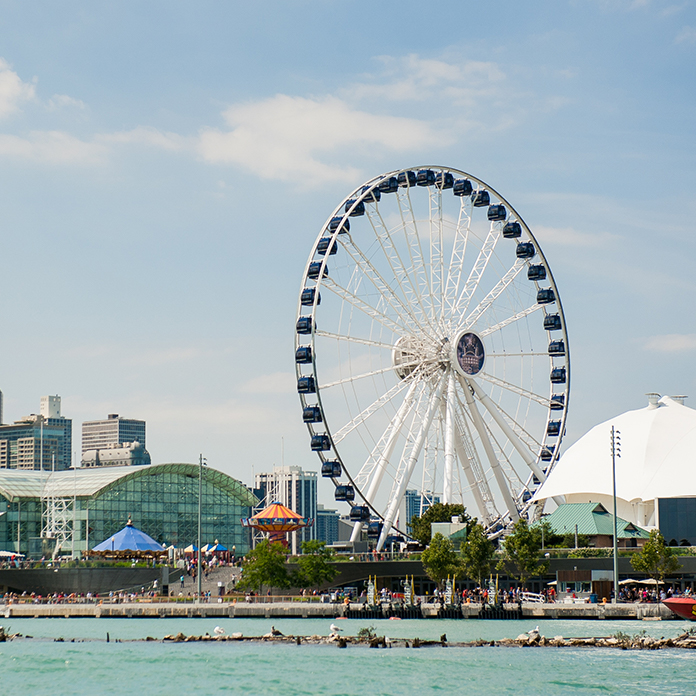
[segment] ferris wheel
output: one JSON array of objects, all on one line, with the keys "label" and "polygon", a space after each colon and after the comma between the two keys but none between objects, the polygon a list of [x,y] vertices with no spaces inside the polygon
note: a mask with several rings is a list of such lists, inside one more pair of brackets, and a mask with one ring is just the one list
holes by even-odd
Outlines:
[{"label": "ferris wheel", "polygon": [[320,456],[322,476],[333,479],[336,500],[349,502],[354,541],[366,526],[379,551],[393,532],[406,533],[410,518],[436,502],[464,504],[494,536],[522,516],[532,517],[536,509],[530,500],[557,461],[569,405],[570,361],[566,323],[554,277],[538,242],[513,206],[482,181],[460,170],[430,166],[385,173],[356,188],[331,214],[314,242],[303,276],[296,326],[295,356],[297,385],[312,449]]}]

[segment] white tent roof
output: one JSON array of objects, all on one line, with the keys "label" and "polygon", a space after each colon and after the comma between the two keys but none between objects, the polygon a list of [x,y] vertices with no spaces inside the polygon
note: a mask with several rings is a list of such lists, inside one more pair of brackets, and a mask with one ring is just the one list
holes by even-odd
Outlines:
[{"label": "white tent roof", "polygon": [[612,425],[620,432],[621,456],[616,461],[616,475],[617,497],[630,501],[662,498],[696,496],[696,411],[682,404],[682,398],[665,396],[658,400],[656,395],[650,395],[650,404],[645,408],[627,412],[594,427],[563,454],[557,465],[533,498],[537,500],[558,496],[577,494],[594,494],[613,495],[610,434]]}]

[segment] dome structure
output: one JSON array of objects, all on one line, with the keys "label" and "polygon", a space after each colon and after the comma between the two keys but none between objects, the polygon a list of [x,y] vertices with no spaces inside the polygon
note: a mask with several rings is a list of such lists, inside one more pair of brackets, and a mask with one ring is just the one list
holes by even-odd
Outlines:
[{"label": "dome structure", "polygon": [[536,501],[564,496],[567,503],[601,502],[607,509],[612,510],[613,485],[612,478],[611,437],[612,425],[620,434],[620,456],[616,460],[617,515],[641,526],[658,526],[655,512],[657,499],[696,497],[696,410],[683,405],[685,397],[648,394],[649,404],[644,408],[626,412],[594,427],[568,449],[534,497]]}]

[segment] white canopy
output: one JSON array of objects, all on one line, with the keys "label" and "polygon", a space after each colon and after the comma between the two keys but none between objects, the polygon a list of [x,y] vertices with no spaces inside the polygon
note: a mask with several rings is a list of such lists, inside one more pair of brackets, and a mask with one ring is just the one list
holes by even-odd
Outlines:
[{"label": "white canopy", "polygon": [[696,411],[682,404],[683,397],[649,395],[649,405],[645,408],[627,412],[594,427],[563,454],[557,465],[533,498],[539,500],[557,496],[571,496],[575,494],[612,496],[612,476],[610,434],[612,425],[620,432],[621,456],[616,461],[616,475],[617,497],[627,501],[644,501],[662,498],[696,496]]}]

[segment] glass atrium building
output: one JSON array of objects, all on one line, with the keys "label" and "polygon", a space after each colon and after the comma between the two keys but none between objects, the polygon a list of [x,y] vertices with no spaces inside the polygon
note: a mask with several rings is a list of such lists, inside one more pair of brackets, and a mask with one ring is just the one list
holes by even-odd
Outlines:
[{"label": "glass atrium building", "polygon": [[[199,465],[182,463],[144,466],[121,466],[60,471],[54,472],[0,470],[0,550],[17,551],[34,558],[49,554],[58,543],[62,554],[83,553],[122,529],[130,517],[133,525],[166,546],[184,547],[197,542],[199,475]],[[218,542],[239,555],[246,553],[251,547],[250,531],[241,526],[241,518],[251,516],[253,507],[260,502],[245,485],[224,473],[204,466],[202,492],[202,544]]]}]

